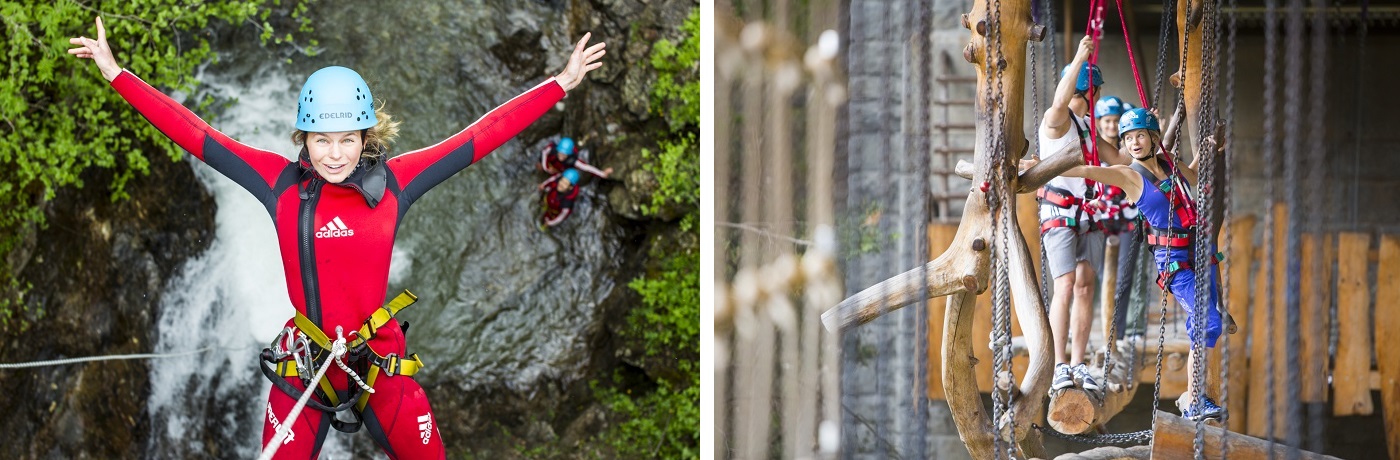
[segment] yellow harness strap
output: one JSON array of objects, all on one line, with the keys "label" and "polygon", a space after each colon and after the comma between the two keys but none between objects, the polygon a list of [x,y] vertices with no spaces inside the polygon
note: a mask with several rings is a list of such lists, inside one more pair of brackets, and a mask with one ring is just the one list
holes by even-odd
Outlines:
[{"label": "yellow harness strap", "polygon": [[[362,325],[357,332],[354,340],[347,342],[347,349],[354,349],[374,336],[378,329],[384,325],[400,311],[416,302],[417,297],[408,290],[405,290],[372,314]],[[299,311],[293,319],[298,328],[322,348],[329,349],[333,340],[313,322]]]}]

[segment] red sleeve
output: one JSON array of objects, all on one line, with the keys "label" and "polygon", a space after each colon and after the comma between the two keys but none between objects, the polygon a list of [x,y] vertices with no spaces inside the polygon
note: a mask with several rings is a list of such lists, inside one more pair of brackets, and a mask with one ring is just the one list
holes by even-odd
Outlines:
[{"label": "red sleeve", "polygon": [[387,162],[399,185],[410,202],[420,197],[429,189],[479,160],[518,134],[545,113],[564,97],[564,90],[552,78],[496,108],[460,132],[435,145],[394,157]]},{"label": "red sleeve", "polygon": [[214,129],[188,109],[154,88],[130,72],[124,70],[111,83],[113,88],[144,117],[158,129],[182,148],[261,198],[272,189],[278,177],[289,164],[289,160],[275,153],[257,149],[240,143]]}]

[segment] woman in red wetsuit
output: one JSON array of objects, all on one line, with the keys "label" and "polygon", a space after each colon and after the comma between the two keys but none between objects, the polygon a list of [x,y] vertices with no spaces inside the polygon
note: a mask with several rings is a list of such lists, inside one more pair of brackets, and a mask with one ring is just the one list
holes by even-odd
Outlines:
[{"label": "woman in red wetsuit", "polygon": [[[433,146],[387,158],[385,144],[397,129],[386,114],[376,112],[368,87],[356,72],[342,67],[328,67],[311,74],[299,95],[295,142],[302,145],[298,161],[239,143],[220,132],[115,62],[99,17],[96,38],[73,37],[69,54],[94,60],[103,77],[151,123],[188,152],[245,188],[262,202],[274,223],[291,301],[297,313],[271,349],[278,350],[263,370],[275,378],[265,413],[263,440],[265,445],[285,423],[293,426],[277,452],[277,458],[316,458],[330,426],[353,432],[361,420],[377,444],[392,458],[445,458],[445,451],[424,390],[410,377],[422,364],[406,352],[403,331],[391,314],[412,301],[410,294],[396,299],[397,306],[380,308],[386,296],[390,256],[397,229],[408,209],[431,188],[486,156],[528,126],[583,81],[586,73],[601,66],[604,43],[586,47],[588,34],[577,43],[564,71],[500,106],[460,132]],[[307,410],[294,420],[285,419],[315,370],[327,365],[329,369]],[[323,348],[338,336],[345,337],[353,352],[345,359],[354,375],[326,360]],[[349,412],[356,421],[347,424],[325,408]],[[321,356],[311,363],[300,362],[309,354]],[[374,391],[361,390],[357,378]],[[295,353],[300,348],[311,348],[312,353]]]}]

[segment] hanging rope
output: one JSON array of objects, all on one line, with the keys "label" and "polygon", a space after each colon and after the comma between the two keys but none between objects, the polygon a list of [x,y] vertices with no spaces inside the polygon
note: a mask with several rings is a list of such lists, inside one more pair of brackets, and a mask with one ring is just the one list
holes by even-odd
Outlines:
[{"label": "hanging rope", "polygon": [[0,369],[16,369],[44,367],[90,362],[144,359],[166,359],[200,354],[210,351],[222,349],[227,350],[241,350],[253,347],[237,347],[211,346],[195,350],[173,353],[123,354],[60,359],[10,363],[0,363]]}]

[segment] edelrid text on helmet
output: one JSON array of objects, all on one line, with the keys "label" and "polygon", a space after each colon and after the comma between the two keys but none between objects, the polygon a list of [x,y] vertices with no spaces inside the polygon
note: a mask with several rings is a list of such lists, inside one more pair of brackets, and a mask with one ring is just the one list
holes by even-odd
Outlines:
[{"label": "edelrid text on helmet", "polygon": [[1120,136],[1139,129],[1146,129],[1156,132],[1160,132],[1160,127],[1156,116],[1144,108],[1133,108],[1123,113],[1120,118],[1118,125]]},{"label": "edelrid text on helmet", "polygon": [[298,99],[297,129],[308,132],[337,132],[362,130],[375,126],[377,119],[374,112],[373,99],[365,80],[353,70],[338,65],[320,69],[309,76],[301,89]]},{"label": "edelrid text on helmet", "polygon": [[1099,99],[1095,105],[1094,117],[1097,119],[1106,116],[1120,116],[1133,106],[1124,102],[1119,98],[1115,96],[1106,96]]},{"label": "edelrid text on helmet", "polygon": [[576,143],[571,137],[563,137],[558,143],[556,147],[557,151],[566,155],[567,156],[574,156],[576,149]]},{"label": "edelrid text on helmet", "polygon": [[[1080,69],[1076,81],[1076,90],[1081,92],[1089,90],[1090,84],[1090,78],[1092,78],[1092,85],[1096,87],[1102,86],[1104,83],[1101,72],[1098,66],[1093,64],[1085,63],[1083,68]],[[1068,73],[1071,67],[1067,65],[1062,70],[1060,75],[1063,79]]]},{"label": "edelrid text on helmet", "polygon": [[569,168],[562,172],[563,179],[568,181],[572,185],[577,185],[580,179],[580,174],[578,170],[573,168]]}]

